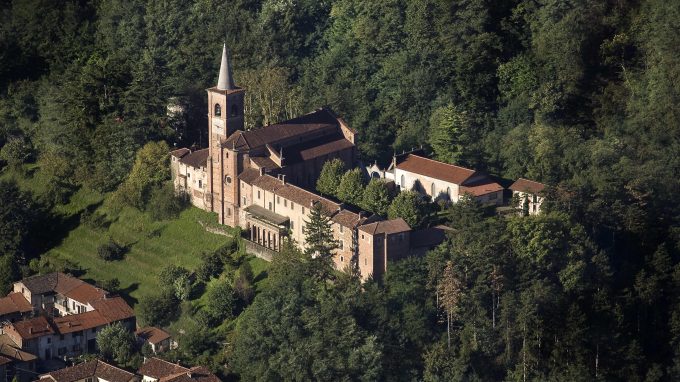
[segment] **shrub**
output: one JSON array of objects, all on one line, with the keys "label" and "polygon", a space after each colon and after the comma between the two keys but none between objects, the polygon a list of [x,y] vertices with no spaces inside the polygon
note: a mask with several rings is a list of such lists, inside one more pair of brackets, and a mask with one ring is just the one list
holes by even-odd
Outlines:
[{"label": "shrub", "polygon": [[110,261],[121,260],[125,252],[125,248],[119,244],[112,239],[110,237],[108,242],[99,246],[97,250],[98,254],[100,258],[106,261]]},{"label": "shrub", "polygon": [[91,211],[86,209],[80,216],[80,222],[86,226],[92,229],[97,230],[102,230],[108,228],[110,222],[104,214],[99,213],[95,211]]},{"label": "shrub", "polygon": [[158,188],[153,189],[148,203],[145,209],[150,212],[151,216],[154,220],[161,220],[174,219],[178,217],[180,212],[186,207],[187,203],[186,197],[183,195],[176,195],[172,186],[169,184]]}]

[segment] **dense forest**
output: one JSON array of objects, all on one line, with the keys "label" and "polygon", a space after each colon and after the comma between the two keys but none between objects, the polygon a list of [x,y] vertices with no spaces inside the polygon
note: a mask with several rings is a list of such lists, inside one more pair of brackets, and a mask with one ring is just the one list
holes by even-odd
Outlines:
[{"label": "dense forest", "polygon": [[243,315],[225,351],[226,372],[245,380],[610,381],[680,381],[680,2],[659,0],[367,0],[14,0],[0,3],[0,158],[7,169],[34,162],[53,179],[47,200],[34,200],[10,184],[0,182],[0,284],[17,279],[30,256],[39,256],[47,230],[36,229],[50,204],[82,186],[105,192],[116,190],[133,167],[136,151],[152,140],[169,144],[205,146],[205,89],[216,83],[222,43],[226,43],[232,55],[236,82],[247,89],[246,125],[255,128],[328,105],[358,130],[363,162],[387,163],[393,153],[423,145],[436,159],[484,170],[507,179],[528,178],[549,184],[547,212],[535,217],[497,217],[469,201],[447,208],[444,221],[456,231],[444,244],[426,256],[392,264],[384,278],[361,285],[356,276],[335,274],[291,247],[271,266],[269,290],[257,295]]}]

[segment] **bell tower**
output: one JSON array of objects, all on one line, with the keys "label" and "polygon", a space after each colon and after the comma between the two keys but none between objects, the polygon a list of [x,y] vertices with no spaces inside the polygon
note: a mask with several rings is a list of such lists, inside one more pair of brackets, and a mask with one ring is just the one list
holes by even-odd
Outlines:
[{"label": "bell tower", "polygon": [[210,170],[210,187],[212,206],[212,211],[218,212],[219,223],[234,226],[238,224],[237,204],[238,200],[237,176],[242,169],[238,168],[239,161],[236,153],[223,146],[223,142],[236,131],[244,129],[244,96],[245,90],[235,85],[230,61],[225,43],[223,47],[219,76],[217,86],[207,89],[208,101],[208,121],[209,149],[210,155],[208,159]]}]

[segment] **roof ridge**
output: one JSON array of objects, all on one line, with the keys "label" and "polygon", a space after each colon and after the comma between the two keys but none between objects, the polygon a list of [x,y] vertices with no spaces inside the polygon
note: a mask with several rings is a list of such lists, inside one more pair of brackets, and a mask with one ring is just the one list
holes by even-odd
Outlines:
[{"label": "roof ridge", "polygon": [[454,167],[474,172],[479,172],[478,170],[472,169],[465,167],[437,160],[418,155],[412,153],[408,153],[406,157],[408,158],[408,156],[412,156],[426,160],[443,164],[445,165]]}]

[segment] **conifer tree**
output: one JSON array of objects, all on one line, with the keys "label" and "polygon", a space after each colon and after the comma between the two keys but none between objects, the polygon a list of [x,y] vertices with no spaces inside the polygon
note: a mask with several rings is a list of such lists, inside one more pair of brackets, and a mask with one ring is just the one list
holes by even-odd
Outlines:
[{"label": "conifer tree", "polygon": [[334,239],[330,221],[330,217],[321,204],[317,202],[310,210],[309,219],[302,230],[305,235],[306,247],[305,254],[314,257],[328,258],[332,256],[334,250],[338,248],[338,242]]}]

